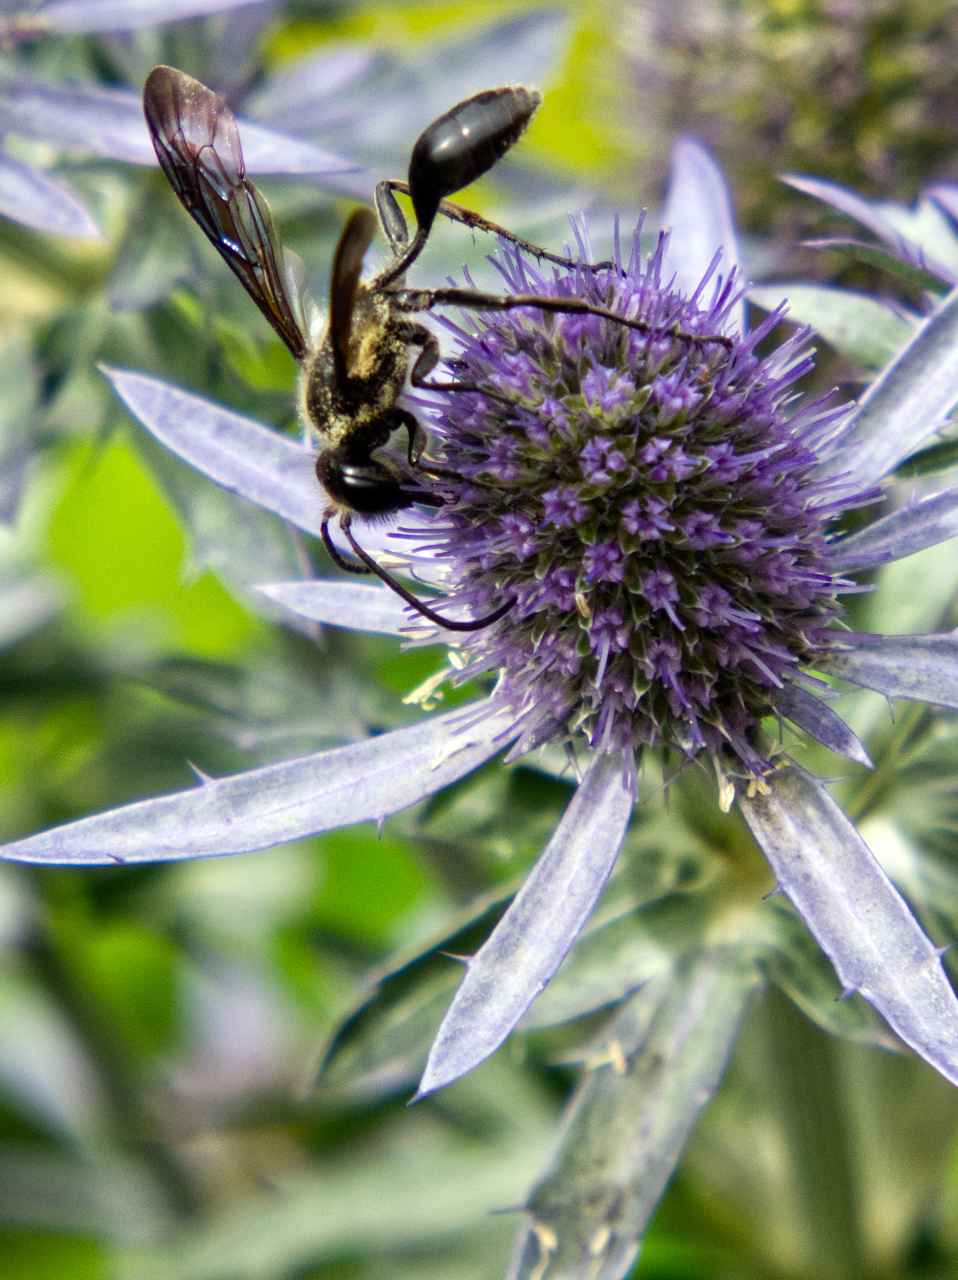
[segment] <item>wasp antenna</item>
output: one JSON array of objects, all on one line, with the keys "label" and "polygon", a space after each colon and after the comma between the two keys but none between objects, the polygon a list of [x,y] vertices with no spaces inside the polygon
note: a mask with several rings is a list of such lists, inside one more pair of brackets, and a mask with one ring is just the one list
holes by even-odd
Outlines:
[{"label": "wasp antenna", "polygon": [[344,571],[358,575],[368,575],[371,571],[363,565],[357,565],[345,558],[333,542],[329,532],[329,525],[331,517],[335,514],[335,510],[328,510],[323,516],[321,526],[321,539],[326,550],[335,564]]},{"label": "wasp antenna", "polygon": [[340,514],[340,526],[353,551],[370,572],[377,576],[409,605],[428,620],[445,629],[465,632],[479,630],[499,620],[516,604],[515,598],[511,597],[498,609],[482,618],[469,621],[450,620],[435,612],[412,594],[386,570],[381,567],[357,542],[352,532],[350,512]]}]

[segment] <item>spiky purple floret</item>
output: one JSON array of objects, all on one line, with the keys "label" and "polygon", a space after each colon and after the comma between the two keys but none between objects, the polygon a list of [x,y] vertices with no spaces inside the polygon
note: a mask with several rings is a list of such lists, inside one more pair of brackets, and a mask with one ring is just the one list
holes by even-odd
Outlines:
[{"label": "spiky purple floret", "polygon": [[500,692],[531,713],[535,740],[584,734],[593,745],[620,748],[665,742],[689,754],[704,750],[716,758],[732,753],[752,776],[769,768],[757,723],[774,709],[774,693],[810,658],[838,613],[839,580],[829,571],[823,525],[833,513],[829,492],[812,477],[831,418],[816,404],[786,419],[788,390],[812,365],[802,334],[761,360],[755,349],[779,318],[775,315],[747,337],[709,343],[708,335],[721,335],[737,293],[733,280],[716,287],[707,306],[674,292],[661,280],[664,240],[644,264],[636,236],[629,264],[605,270],[582,265],[545,274],[509,247],[498,264],[509,292],[575,297],[650,323],[646,333],[595,316],[511,311],[458,332],[455,375],[480,390],[445,396],[436,424],[445,466],[463,478],[448,482],[450,502],[439,522],[456,598],[481,616],[512,594],[516,605],[500,622],[465,641],[463,680],[489,669],[501,669]]}]

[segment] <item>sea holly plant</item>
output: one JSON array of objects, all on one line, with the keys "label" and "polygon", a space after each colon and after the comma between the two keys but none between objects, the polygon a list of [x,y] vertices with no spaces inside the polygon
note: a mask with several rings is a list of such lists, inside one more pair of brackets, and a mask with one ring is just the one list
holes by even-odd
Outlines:
[{"label": "sea holly plant", "polygon": [[[797,384],[813,367],[806,330],[774,346],[781,310],[747,330],[731,215],[720,175],[694,143],[678,148],[663,237],[616,236],[610,261],[599,265],[580,222],[572,265],[547,268],[507,245],[495,260],[502,292],[585,300],[606,315],[511,310],[492,316],[444,315],[446,373],[469,389],[421,392],[409,403],[430,430],[429,462],[416,473],[436,505],[360,531],[363,547],[427,595],[433,611],[460,621],[510,609],[480,630],[445,632],[385,587],[328,576],[261,586],[273,601],[314,622],[393,635],[411,646],[446,645],[448,659],[419,693],[424,716],[410,726],[91,817],[5,845],[4,858],[48,865],[123,865],[244,853],[357,822],[379,823],[461,781],[494,756],[579,780],[553,835],[509,905],[482,902],[471,922],[497,920],[472,947],[420,1074],[417,1097],[442,1089],[494,1053],[518,1025],[529,1032],[610,1010],[571,1055],[584,1068],[553,1163],[533,1191],[510,1271],[514,1280],[624,1277],[692,1126],[720,1079],[753,991],[772,979],[828,1028],[869,1043],[908,1047],[958,1085],[958,1005],[941,960],[948,936],[932,939],[828,787],[831,775],[874,766],[863,739],[830,704],[837,684],[944,708],[958,708],[957,633],[885,634],[855,629],[868,574],[958,535],[958,487],[900,501],[894,473],[939,444],[958,396],[958,297],[951,295],[900,335],[903,343],[855,405],[799,398]],[[141,372],[106,369],[117,394],[154,437],[217,483],[317,536],[326,504],[314,477],[315,449]],[[693,797],[697,838],[684,871],[650,859],[680,828],[649,816],[660,791]],[[486,692],[440,715],[427,711],[443,686],[473,684]],[[341,1071],[349,1049],[347,1027],[327,1058],[327,1072]],[[709,823],[724,824],[723,867],[709,850]],[[456,953],[463,923],[423,951]],[[683,898],[683,875],[713,892]],[[922,875],[903,885],[922,906]],[[798,763],[807,742],[823,768]],[[838,977],[822,976],[822,952]]]}]

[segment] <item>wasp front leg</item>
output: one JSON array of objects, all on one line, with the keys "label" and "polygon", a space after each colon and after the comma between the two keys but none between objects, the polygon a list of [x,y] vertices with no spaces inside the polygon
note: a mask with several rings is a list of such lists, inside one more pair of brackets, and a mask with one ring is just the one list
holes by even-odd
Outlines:
[{"label": "wasp front leg", "polygon": [[424,326],[411,321],[403,324],[400,329],[401,340],[411,347],[421,347],[420,352],[413,364],[409,376],[411,385],[417,389],[433,391],[468,392],[486,391],[475,384],[459,380],[442,382],[430,380],[429,376],[441,361],[441,351],[435,335]]},{"label": "wasp front leg", "polygon": [[[407,460],[410,468],[424,470],[428,474],[433,474],[434,470],[431,466],[423,467],[420,462],[427,443],[426,434],[422,426],[412,413],[402,408],[393,408],[388,415],[396,430],[403,428],[407,431],[408,438],[407,451]],[[438,496],[423,490],[418,492],[414,499],[417,503],[438,507],[444,505],[444,500]]]},{"label": "wasp front leg", "polygon": [[[490,388],[471,382],[460,380],[441,382],[430,380],[429,375],[441,360],[441,352],[435,335],[423,326],[408,321],[401,329],[403,340],[410,346],[418,346],[422,348],[410,372],[410,382],[417,389],[447,392],[480,393],[503,404],[512,404],[510,398],[494,391]],[[430,468],[432,474],[459,478],[456,473]]]}]

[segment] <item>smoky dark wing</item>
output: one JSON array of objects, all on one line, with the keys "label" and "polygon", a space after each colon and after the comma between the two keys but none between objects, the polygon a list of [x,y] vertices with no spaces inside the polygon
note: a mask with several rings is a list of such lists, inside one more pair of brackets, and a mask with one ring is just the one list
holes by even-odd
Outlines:
[{"label": "smoky dark wing", "polygon": [[349,347],[355,301],[358,289],[364,256],[374,236],[377,224],[376,219],[371,210],[362,207],[351,214],[345,225],[334,257],[330,293],[330,332],[332,336],[334,353],[344,369],[348,371],[349,359]]},{"label": "smoky dark wing", "polygon": [[183,72],[160,65],[150,72],[144,88],[144,111],[159,163],[177,196],[242,283],[296,359],[302,359],[311,347],[295,255],[286,258],[265,197],[247,180],[235,117],[224,101],[211,90]]}]

